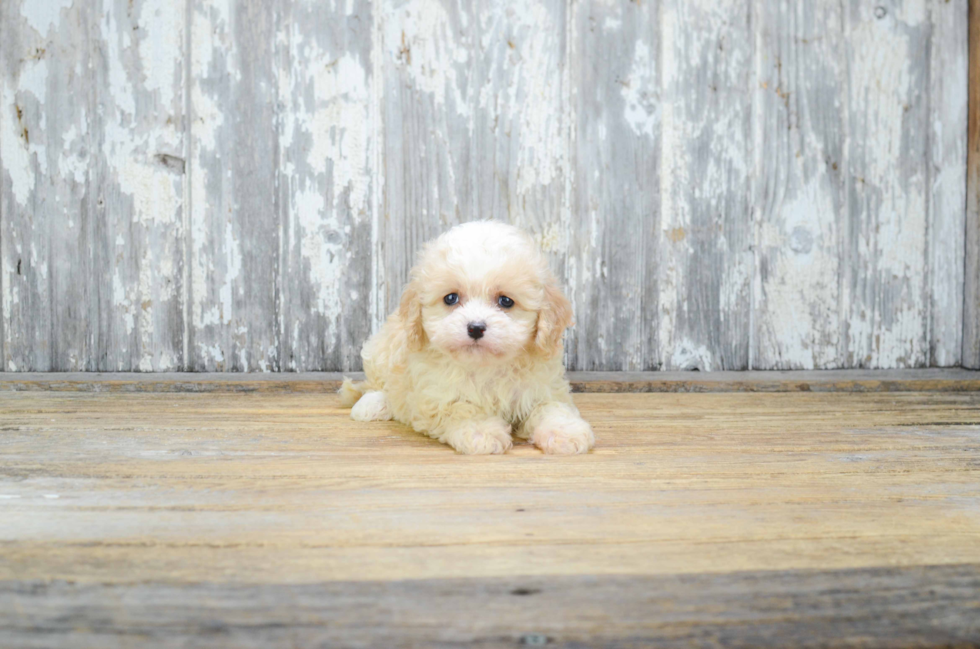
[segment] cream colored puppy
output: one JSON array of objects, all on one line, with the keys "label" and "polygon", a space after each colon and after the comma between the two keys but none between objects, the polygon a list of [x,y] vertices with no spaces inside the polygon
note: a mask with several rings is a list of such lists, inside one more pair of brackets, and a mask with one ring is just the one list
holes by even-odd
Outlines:
[{"label": "cream colored puppy", "polygon": [[562,335],[571,322],[571,309],[533,240],[514,226],[496,222],[473,222],[456,227],[424,246],[396,311],[361,350],[367,381],[355,384],[347,378],[340,391],[345,405],[352,406],[352,419],[364,421],[396,419],[466,454],[505,453],[512,445],[512,435],[529,440],[546,453],[565,454],[586,453],[595,443],[592,429],[573,405],[562,361]]}]

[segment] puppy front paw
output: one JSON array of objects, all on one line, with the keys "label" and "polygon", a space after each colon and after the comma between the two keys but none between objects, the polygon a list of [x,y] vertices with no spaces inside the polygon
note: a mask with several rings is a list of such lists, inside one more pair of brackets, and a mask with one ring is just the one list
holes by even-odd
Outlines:
[{"label": "puppy front paw", "polygon": [[544,417],[534,428],[531,437],[531,442],[546,454],[569,455],[586,453],[594,446],[595,438],[591,426],[582,418],[571,413],[559,412],[553,412]]},{"label": "puppy front paw", "polygon": [[501,418],[494,417],[482,420],[468,420],[455,425],[439,439],[454,448],[458,453],[467,455],[498,454],[504,453],[512,447],[511,426]]},{"label": "puppy front paw", "polygon": [[372,421],[387,421],[392,419],[386,396],[382,391],[371,391],[364,394],[353,406],[351,410],[351,418],[357,421],[367,422]]}]

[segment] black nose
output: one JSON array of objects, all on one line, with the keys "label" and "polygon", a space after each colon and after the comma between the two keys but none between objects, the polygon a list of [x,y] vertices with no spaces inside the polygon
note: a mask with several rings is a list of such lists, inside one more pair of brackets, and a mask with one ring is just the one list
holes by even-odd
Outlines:
[{"label": "black nose", "polygon": [[482,338],[487,327],[483,322],[478,322],[474,323],[469,323],[467,327],[468,335],[475,340]]}]

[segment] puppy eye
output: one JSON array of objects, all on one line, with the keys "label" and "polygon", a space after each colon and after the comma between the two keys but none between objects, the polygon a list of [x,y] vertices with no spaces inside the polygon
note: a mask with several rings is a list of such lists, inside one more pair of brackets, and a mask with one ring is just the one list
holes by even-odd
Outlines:
[{"label": "puppy eye", "polygon": [[459,297],[457,293],[450,293],[444,297],[444,303],[451,306],[457,304],[459,300]]},{"label": "puppy eye", "polygon": [[514,300],[506,296],[500,296],[498,299],[498,304],[503,308],[509,308],[513,307],[515,303]]}]

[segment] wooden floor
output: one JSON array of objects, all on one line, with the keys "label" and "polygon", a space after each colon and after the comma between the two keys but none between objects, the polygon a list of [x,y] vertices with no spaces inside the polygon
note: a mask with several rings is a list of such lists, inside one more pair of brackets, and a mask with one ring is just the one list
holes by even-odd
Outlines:
[{"label": "wooden floor", "polygon": [[597,448],[585,457],[547,458],[528,445],[496,457],[464,457],[399,425],[352,423],[333,395],[274,393],[155,394],[0,392],[0,647],[198,647],[659,646],[980,646],[980,393],[579,394],[576,401],[597,432]]}]

